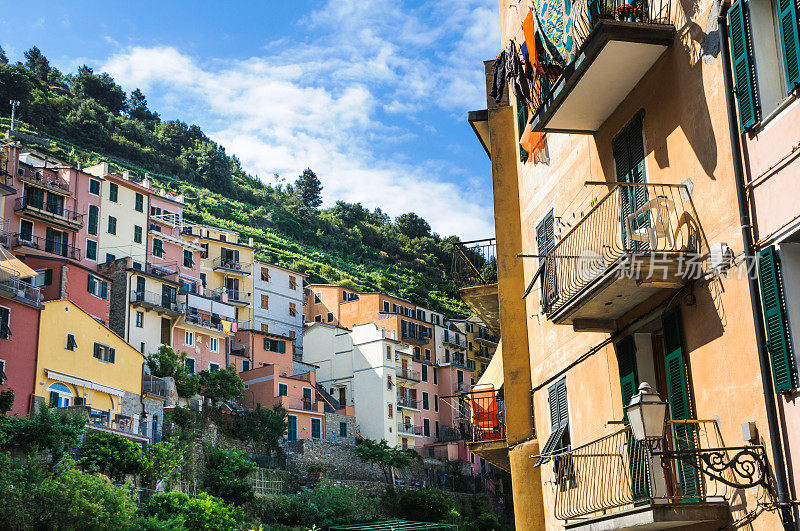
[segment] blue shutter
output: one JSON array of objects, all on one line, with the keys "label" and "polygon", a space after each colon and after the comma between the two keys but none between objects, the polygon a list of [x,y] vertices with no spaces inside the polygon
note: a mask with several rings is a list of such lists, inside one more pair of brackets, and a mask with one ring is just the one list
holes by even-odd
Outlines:
[{"label": "blue shutter", "polygon": [[100,359],[101,357],[100,348],[100,344],[98,343],[94,343],[94,352],[93,354],[95,358]]},{"label": "blue shutter", "polygon": [[784,62],[787,84],[790,91],[800,83],[800,35],[798,29],[798,10],[795,0],[778,0],[778,13],[779,31],[781,35],[781,41],[783,49]]},{"label": "blue shutter", "polygon": [[741,132],[751,128],[758,120],[759,108],[756,85],[756,80],[752,49],[752,44],[749,20],[749,8],[743,0],[738,0],[729,10],[728,14],[729,34],[735,87],[734,92],[738,101]]},{"label": "blue shutter", "polygon": [[114,363],[115,361],[115,349],[109,347],[109,360],[107,360],[111,363]]}]

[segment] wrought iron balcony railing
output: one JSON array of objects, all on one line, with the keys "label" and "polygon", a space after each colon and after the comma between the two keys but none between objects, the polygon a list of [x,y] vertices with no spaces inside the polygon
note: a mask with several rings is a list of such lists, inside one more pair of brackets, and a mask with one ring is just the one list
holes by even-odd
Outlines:
[{"label": "wrought iron balcony railing", "polygon": [[178,302],[176,297],[153,292],[132,290],[130,294],[130,302],[134,304],[143,304],[163,309],[174,312],[184,312],[184,305]]},{"label": "wrought iron balcony railing", "polygon": [[420,372],[413,370],[409,368],[404,368],[398,367],[396,370],[397,377],[403,379],[416,382],[420,382]]},{"label": "wrought iron balcony railing", "polygon": [[497,283],[497,270],[496,241],[494,237],[486,239],[459,243],[454,245],[451,264],[451,278],[458,288],[492,284]]},{"label": "wrought iron balcony railing", "polygon": [[285,396],[281,396],[280,400],[285,409],[291,409],[307,411],[312,411],[314,410],[312,401],[298,398],[293,398]]},{"label": "wrought iron balcony railing", "polygon": [[423,433],[422,426],[413,426],[415,425],[399,422],[397,426],[398,433],[400,434],[421,436]]},{"label": "wrought iron balcony railing", "polygon": [[466,441],[481,442],[505,439],[505,417],[503,391],[489,388],[482,390],[474,390],[459,400],[457,423],[460,432]]},{"label": "wrought iron balcony railing", "polygon": [[[568,303],[588,286],[611,271],[640,276],[660,275],[646,278],[654,282],[674,279],[683,264],[686,275],[705,244],[698,216],[686,186],[679,184],[643,184],[615,183],[607,194],[593,201],[589,209],[540,261],[540,268],[537,274],[542,291],[543,310],[546,314],[552,315]],[[551,235],[555,241],[558,235]]]},{"label": "wrought iron balcony railing", "polygon": [[75,260],[81,260],[81,250],[73,245],[67,244],[63,244],[60,239],[49,239],[37,236],[29,236],[25,237],[18,233],[8,236],[9,247],[25,246]]},{"label": "wrought iron balcony railing", "polygon": [[402,408],[419,409],[419,400],[406,396],[398,396],[396,404],[398,408]]},{"label": "wrought iron balcony railing", "polygon": [[[569,15],[572,27],[571,34],[574,40],[574,49],[580,50],[596,26],[603,21],[663,26],[674,25],[673,12],[671,8],[672,0],[590,0],[576,3]],[[546,61],[541,64],[545,74],[541,76],[534,76],[531,88],[532,107],[535,114],[550,101],[554,88],[560,84],[560,78],[565,69],[555,62]]]},{"label": "wrought iron balcony railing", "polygon": [[31,184],[49,190],[55,191],[59,193],[67,195],[71,194],[68,182],[57,176],[48,176],[41,172],[26,171],[22,174],[18,175],[18,179],[23,182]]},{"label": "wrought iron balcony railing", "polygon": [[50,220],[58,221],[72,225],[83,225],[83,214],[77,212],[66,208],[61,204],[48,203],[43,200],[34,199],[26,197],[19,197],[15,199],[14,207],[15,211],[27,211],[31,213]]},{"label": "wrought iron balcony railing", "polygon": [[167,381],[165,379],[159,378],[149,374],[145,374],[143,377],[142,388],[142,393],[161,398],[167,398],[169,393]]},{"label": "wrought iron balcony railing", "polygon": [[8,296],[15,297],[33,304],[40,304],[43,298],[39,287],[34,287],[29,283],[22,280],[18,272],[4,266],[0,266],[0,289]]},{"label": "wrought iron balcony railing", "polygon": [[196,325],[205,327],[211,329],[211,330],[222,331],[224,330],[221,320],[217,319],[212,319],[208,317],[196,314],[186,313],[184,317],[185,322]]},{"label": "wrought iron balcony railing", "polygon": [[442,426],[439,431],[439,435],[435,438],[437,442],[454,442],[461,441],[465,439],[464,434],[458,429],[447,426]]},{"label": "wrought iron balcony railing", "polygon": [[245,264],[233,259],[224,258],[220,256],[213,260],[213,270],[221,269],[227,271],[248,275],[251,273],[251,264]]},{"label": "wrought iron balcony railing", "polygon": [[628,425],[622,427],[603,437],[550,457],[556,517],[563,520],[601,516],[607,519],[610,514],[657,501],[672,503],[687,503],[728,500],[742,487],[767,484],[764,452],[762,446],[732,447],[726,448],[716,421],[694,420],[677,420],[668,422],[666,450],[652,452],[646,443],[634,440]]},{"label": "wrought iron balcony railing", "polygon": [[153,263],[149,261],[145,264],[145,272],[152,275],[162,277],[171,280],[175,280],[178,274],[178,265],[176,261],[165,262],[159,261],[159,263]]}]

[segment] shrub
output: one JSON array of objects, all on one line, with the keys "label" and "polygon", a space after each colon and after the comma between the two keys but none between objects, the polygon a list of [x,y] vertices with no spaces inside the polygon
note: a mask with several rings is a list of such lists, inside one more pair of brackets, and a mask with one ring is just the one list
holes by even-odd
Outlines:
[{"label": "shrub", "polygon": [[365,495],[357,489],[349,487],[337,487],[323,482],[312,490],[296,495],[285,495],[256,498],[252,504],[254,517],[266,525],[302,526],[304,528],[315,525],[321,528],[333,525],[373,521],[377,515],[378,500]]},{"label": "shrub", "polygon": [[0,392],[0,413],[4,414],[10,411],[13,406],[14,402],[15,396],[13,389],[6,389],[1,391]]},{"label": "shrub", "polygon": [[313,464],[309,466],[307,470],[309,474],[324,473],[325,471],[325,467],[321,465],[317,464]]},{"label": "shrub", "polygon": [[[206,493],[200,493],[197,498],[189,498],[186,494],[179,492],[171,492],[152,496],[143,510],[143,516],[148,518],[139,522],[151,526],[169,522],[182,522],[182,526],[189,531],[238,530],[244,514],[241,509],[226,504],[221,500]],[[148,529],[160,529],[157,527],[151,527]]]},{"label": "shrub", "polygon": [[170,346],[161,345],[157,352],[149,354],[146,360],[147,365],[153,375],[160,378],[169,377],[174,377],[178,368],[181,366],[179,357]]},{"label": "shrub", "polygon": [[417,489],[415,490],[403,490],[398,492],[395,510],[398,517],[411,520],[421,520],[431,522],[438,522],[444,520],[448,515],[453,504],[447,494],[439,490],[433,489]]},{"label": "shrub", "polygon": [[138,474],[145,468],[146,462],[142,453],[141,447],[132,441],[112,433],[98,432],[87,437],[81,448],[81,456],[79,463],[85,470],[102,472],[117,480],[122,480],[126,474]]},{"label": "shrub", "polygon": [[201,394],[215,403],[220,400],[224,401],[232,399],[238,399],[242,397],[244,390],[244,382],[239,376],[234,366],[230,365],[228,368],[215,371],[204,370],[199,373],[199,382],[201,390]]},{"label": "shrub", "polygon": [[42,406],[33,419],[11,417],[4,415],[0,415],[0,445],[4,448],[14,448],[21,449],[29,453],[33,451],[41,451],[50,458],[51,463],[56,464],[67,454],[73,452],[80,446],[82,437],[86,430],[86,417],[81,415],[77,416],[56,411],[46,406]]},{"label": "shrub", "polygon": [[154,488],[160,480],[164,479],[170,482],[176,478],[185,459],[188,448],[175,438],[171,438],[149,446],[145,449],[143,457],[144,465],[142,473],[142,477],[144,482],[148,488]]},{"label": "shrub", "polygon": [[253,499],[254,493],[247,479],[255,466],[245,453],[237,450],[226,450],[218,447],[206,446],[207,453],[206,466],[203,478],[205,490],[209,493],[237,505],[246,503]]}]

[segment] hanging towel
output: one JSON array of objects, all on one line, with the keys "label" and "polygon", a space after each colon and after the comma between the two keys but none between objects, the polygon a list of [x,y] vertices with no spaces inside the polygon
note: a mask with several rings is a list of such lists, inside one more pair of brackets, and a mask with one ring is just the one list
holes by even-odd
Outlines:
[{"label": "hanging towel", "polygon": [[221,321],[222,325],[223,331],[225,333],[230,333],[231,331],[231,322],[223,320]]},{"label": "hanging towel", "polygon": [[522,28],[525,40],[525,46],[527,51],[528,59],[533,68],[533,75],[544,75],[544,70],[542,67],[537,54],[536,39],[536,32],[534,28],[534,20],[532,7],[531,9],[530,7],[528,13],[522,23]]}]

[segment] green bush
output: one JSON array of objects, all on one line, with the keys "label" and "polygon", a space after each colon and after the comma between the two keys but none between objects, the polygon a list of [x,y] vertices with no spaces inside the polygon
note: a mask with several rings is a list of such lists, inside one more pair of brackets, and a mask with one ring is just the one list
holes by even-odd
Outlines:
[{"label": "green bush", "polygon": [[141,450],[141,446],[127,439],[113,433],[99,432],[86,437],[81,449],[81,456],[79,463],[83,468],[89,471],[105,473],[117,481],[123,480],[126,474],[137,474],[143,471],[146,465],[146,461]]},{"label": "green bush", "polygon": [[136,521],[141,525],[148,525],[152,527],[141,527],[141,529],[166,529],[153,526],[169,523],[179,524],[189,531],[231,531],[238,530],[243,517],[243,509],[227,505],[224,501],[202,492],[195,498],[189,498],[186,494],[179,492],[171,492],[152,496],[142,511],[144,517],[149,517]]},{"label": "green bush", "polygon": [[396,504],[387,505],[390,506],[394,505],[396,515],[400,518],[412,520],[419,520],[431,522],[438,522],[445,519],[453,506],[452,501],[448,495],[442,491],[435,489],[417,489],[413,490],[402,490],[397,492],[396,497]]},{"label": "green bush", "polygon": [[314,525],[322,528],[333,525],[374,521],[378,514],[378,499],[369,497],[354,488],[333,486],[323,482],[312,490],[296,495],[285,495],[256,498],[252,504],[254,517],[265,525],[303,526],[304,528]]},{"label": "green bush", "polygon": [[254,494],[247,478],[256,466],[243,451],[229,450],[211,446],[206,446],[206,468],[203,476],[204,488],[207,492],[234,504],[240,505],[253,500]]},{"label": "green bush", "polygon": [[5,415],[0,415],[0,447],[7,449],[15,448],[20,449],[28,453],[40,451],[49,458],[52,464],[57,464],[65,455],[73,452],[80,446],[82,438],[86,430],[86,415],[74,415],[42,406],[33,419],[12,417]]}]

